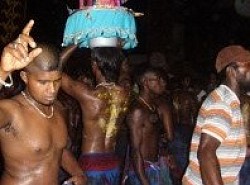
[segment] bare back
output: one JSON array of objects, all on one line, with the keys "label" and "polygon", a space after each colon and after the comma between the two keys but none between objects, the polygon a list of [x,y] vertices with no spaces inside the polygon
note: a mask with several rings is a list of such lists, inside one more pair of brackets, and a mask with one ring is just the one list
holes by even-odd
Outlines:
[{"label": "bare back", "polygon": [[114,152],[118,130],[119,130],[124,118],[124,113],[126,112],[128,104],[128,96],[125,91],[121,87],[117,86],[100,86],[96,88],[86,100],[87,104],[80,103],[83,111],[83,121],[84,127],[83,131],[82,152],[90,153],[107,152]]},{"label": "bare back", "polygon": [[82,153],[95,153],[114,152],[116,142],[117,134],[123,121],[125,113],[127,110],[129,97],[129,93],[124,88],[113,83],[101,83],[95,87],[91,87],[81,82],[74,81],[68,76],[64,75],[63,80],[62,86],[64,91],[76,99],[77,99],[81,107],[82,113],[83,132],[82,143],[81,149]]},{"label": "bare back", "polygon": [[17,185],[21,184],[30,185],[42,185],[47,184],[54,185],[58,185],[58,173],[61,160],[62,152],[67,142],[67,132],[64,118],[59,104],[55,103],[54,106],[54,114],[52,118],[48,119],[43,117],[29,104],[24,99],[21,94],[9,100],[2,100],[0,103],[0,114],[5,114],[5,117],[9,117],[10,121],[6,124],[0,129],[1,149],[5,164],[5,170],[0,183],[2,185]]}]

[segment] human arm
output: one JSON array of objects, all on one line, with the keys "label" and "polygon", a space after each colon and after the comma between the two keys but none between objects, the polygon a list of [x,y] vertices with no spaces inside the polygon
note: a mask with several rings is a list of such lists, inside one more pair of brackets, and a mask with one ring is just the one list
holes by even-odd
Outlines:
[{"label": "human arm", "polygon": [[[205,102],[205,105],[202,105],[201,110],[200,108],[199,115],[197,121],[197,127],[201,131],[201,135],[200,139],[197,153],[198,161],[200,165],[201,176],[202,178],[203,184],[208,185],[212,184],[215,185],[223,185],[221,173],[221,168],[218,157],[216,152],[221,144],[227,137],[231,128],[232,120],[230,119],[232,114],[230,106],[224,102],[218,102],[211,104]],[[200,120],[202,114],[203,123],[200,126]]]},{"label": "human arm", "polygon": [[[34,20],[30,20],[29,22],[24,28],[21,33],[16,40],[10,43],[4,48],[1,56],[0,71],[0,77],[2,81],[5,81],[6,79],[13,71],[21,69],[25,67],[37,56],[42,52],[41,48],[36,48],[36,43],[35,43],[33,38],[29,35],[32,28],[34,24]],[[28,47],[34,48],[32,49],[34,50],[30,51],[29,51]],[[1,89],[3,84],[3,82],[0,86]]]},{"label": "human arm", "polygon": [[180,107],[179,99],[178,95],[179,96],[177,92],[176,91],[173,95],[173,119],[174,125],[176,125],[180,123],[180,117],[179,113]]},{"label": "human arm", "polygon": [[201,134],[200,144],[198,150],[198,159],[200,166],[202,181],[204,185],[212,185],[210,184],[217,185],[223,185],[223,183],[220,171],[220,166],[216,155],[216,151],[220,144],[220,141],[213,137],[207,134],[203,133],[204,134]]},{"label": "human arm", "polygon": [[127,144],[126,147],[125,154],[122,166],[121,182],[120,184],[122,185],[126,185],[126,181],[128,178],[128,172],[130,164],[129,156],[130,154],[129,155],[130,151],[129,152],[130,148],[129,144]]},{"label": "human arm", "polygon": [[74,185],[83,185],[87,184],[87,178],[86,176],[80,167],[72,153],[67,149],[66,148],[63,150],[62,159],[62,165],[63,169],[67,172],[72,176],[71,178],[66,181],[68,182],[74,182]]},{"label": "human arm", "polygon": [[[63,90],[64,91],[68,94],[74,97],[75,98],[79,98],[79,95],[81,95],[83,91],[84,92],[88,85],[86,83],[85,85],[83,81],[80,82],[71,78],[70,76],[65,73],[63,73],[62,78],[62,84],[61,86]],[[60,54],[60,59],[62,63],[63,66],[66,65],[67,62],[70,57],[75,50],[77,49],[78,45],[72,45],[63,49],[63,50]]]},{"label": "human arm", "polygon": [[140,110],[133,110],[128,116],[127,121],[130,131],[130,138],[132,153],[133,161],[135,170],[142,185],[149,185],[149,182],[146,176],[144,168],[144,161],[141,149],[142,144],[143,140],[143,126],[144,128],[143,112]]},{"label": "human arm", "polygon": [[172,112],[170,106],[168,106],[166,102],[162,101],[160,103],[159,101],[159,106],[158,110],[162,120],[164,128],[165,134],[164,133],[165,139],[167,139],[168,141],[172,141],[173,139],[173,127]]},{"label": "human arm", "polygon": [[62,78],[62,84],[61,86],[63,91],[65,92],[69,95],[77,99],[78,101],[80,98],[89,88],[87,84],[84,84],[84,82],[81,82],[73,79],[68,75],[65,73],[63,73]]}]

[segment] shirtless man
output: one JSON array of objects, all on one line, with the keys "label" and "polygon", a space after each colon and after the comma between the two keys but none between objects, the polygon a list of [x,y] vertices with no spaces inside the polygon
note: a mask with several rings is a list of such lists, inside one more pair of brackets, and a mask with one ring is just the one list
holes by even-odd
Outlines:
[{"label": "shirtless man", "polygon": [[1,143],[0,145],[5,167],[3,174],[0,180],[0,185],[58,185],[58,177],[59,167],[62,166],[72,177],[67,181],[72,181],[76,185],[81,185],[85,184],[85,179],[80,168],[70,152],[66,149],[67,141],[67,132],[64,115],[62,107],[56,100],[57,92],[61,83],[61,70],[59,56],[55,49],[48,45],[42,45],[30,52],[28,51],[28,47],[35,48],[36,44],[29,34],[35,21],[30,21],[16,40],[5,47],[1,57],[0,70],[1,86],[7,86],[12,84],[10,79],[10,83],[4,81],[8,76],[11,78],[11,73],[16,70],[21,70],[20,75],[26,86],[23,92],[9,99],[0,100],[0,137]]},{"label": "shirtless man", "polygon": [[168,176],[163,177],[159,174],[167,174],[162,170],[167,168],[166,164],[163,164],[159,157],[160,148],[159,147],[161,128],[164,128],[165,132],[165,139],[169,141],[172,140],[173,135],[172,128],[172,119],[170,108],[163,100],[164,104],[154,100],[159,97],[159,95],[163,93],[165,89],[162,85],[161,80],[160,72],[153,68],[145,67],[138,76],[138,83],[140,91],[138,99],[134,103],[129,111],[127,118],[127,122],[130,130],[131,150],[131,158],[133,169],[129,171],[128,180],[131,185],[158,185],[162,183],[167,184],[171,183],[170,177]]},{"label": "shirtless man", "polygon": [[89,184],[94,185],[103,185],[110,184],[115,185],[119,184],[120,176],[119,166],[120,166],[118,157],[114,154],[117,136],[117,134],[123,121],[124,113],[127,111],[129,92],[121,86],[117,85],[119,79],[121,66],[124,59],[121,49],[113,47],[105,47],[103,48],[92,48],[92,70],[97,84],[93,87],[83,82],[75,81],[65,74],[63,76],[62,87],[65,92],[75,98],[80,104],[82,112],[82,119],[83,127],[81,152],[82,153],[79,159],[80,164],[87,175]]}]

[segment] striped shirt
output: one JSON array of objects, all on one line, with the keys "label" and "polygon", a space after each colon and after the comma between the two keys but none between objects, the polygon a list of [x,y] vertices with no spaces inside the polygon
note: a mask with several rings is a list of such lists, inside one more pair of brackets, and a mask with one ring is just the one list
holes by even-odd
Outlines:
[{"label": "striped shirt", "polygon": [[237,96],[231,89],[224,85],[221,85],[210,94],[203,103],[199,112],[197,119],[197,124],[194,130],[191,143],[189,160],[189,164],[182,180],[183,185],[202,185],[202,181],[200,171],[199,163],[197,157],[197,153],[199,145],[200,138],[202,133],[205,133],[217,139],[221,142],[220,146],[217,148],[216,153],[220,166],[221,173],[222,179],[225,185],[233,185],[238,184],[238,174],[244,161],[246,152],[246,138],[244,126],[241,112],[240,107],[240,102]]}]

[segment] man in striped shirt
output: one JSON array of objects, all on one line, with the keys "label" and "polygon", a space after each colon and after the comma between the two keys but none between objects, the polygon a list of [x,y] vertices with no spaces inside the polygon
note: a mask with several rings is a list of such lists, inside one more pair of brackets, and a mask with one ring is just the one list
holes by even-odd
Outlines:
[{"label": "man in striped shirt", "polygon": [[242,91],[248,91],[250,84],[250,52],[245,49],[241,46],[236,45],[232,45],[222,49],[218,54],[216,61],[216,69],[220,76],[222,77],[223,83],[210,93],[202,105],[197,118],[197,123],[192,138],[190,150],[189,163],[182,181],[184,185],[231,185],[238,184],[238,174],[244,161],[246,150],[246,139],[243,121],[240,106],[239,96]]}]

